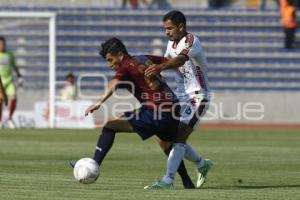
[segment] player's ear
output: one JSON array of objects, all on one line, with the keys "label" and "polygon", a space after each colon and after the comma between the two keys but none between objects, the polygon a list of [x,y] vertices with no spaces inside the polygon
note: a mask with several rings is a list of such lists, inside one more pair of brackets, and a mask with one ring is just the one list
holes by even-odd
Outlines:
[{"label": "player's ear", "polygon": [[182,23],[181,22],[178,26],[178,27],[181,32],[185,30],[185,25]]},{"label": "player's ear", "polygon": [[118,54],[117,55],[120,60],[122,60],[124,58],[124,54],[122,52],[118,52]]}]

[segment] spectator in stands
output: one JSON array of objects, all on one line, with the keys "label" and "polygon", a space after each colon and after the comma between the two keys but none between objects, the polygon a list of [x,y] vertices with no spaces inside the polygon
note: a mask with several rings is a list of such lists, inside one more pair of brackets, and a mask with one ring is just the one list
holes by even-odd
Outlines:
[{"label": "spectator in stands", "polygon": [[213,9],[219,8],[230,5],[232,3],[231,0],[208,0],[209,9],[210,8],[215,8]]},{"label": "spectator in stands", "polygon": [[153,8],[169,8],[171,7],[167,0],[152,0],[152,1],[149,6],[148,8],[152,9]]},{"label": "spectator in stands", "polygon": [[[9,100],[9,104],[8,108],[9,110],[8,127],[10,128],[14,128],[15,126],[12,120],[13,114],[16,108],[17,103],[16,88],[13,79],[13,68],[17,74],[19,87],[22,83],[22,77],[17,66],[16,65],[15,58],[13,52],[6,49],[6,41],[4,37],[0,36],[0,75],[2,79],[3,84],[3,88]],[[2,120],[2,107],[0,104],[0,123]]]},{"label": "spectator in stands", "polygon": [[76,91],[75,78],[74,74],[70,72],[70,73],[65,76],[65,82],[64,86],[61,91],[61,99],[65,101],[72,101],[76,99],[76,95],[77,93]]},{"label": "spectator in stands", "polygon": [[[267,0],[261,0],[261,5],[260,6],[261,10],[265,10],[267,7]],[[274,1],[279,8],[279,3],[280,5],[279,0],[273,0],[273,3]]]},{"label": "spectator in stands", "polygon": [[[140,5],[139,4],[140,1],[138,0],[123,0],[122,3],[122,8],[126,8],[127,4],[128,3],[129,3],[131,8],[134,9],[138,9]],[[147,6],[148,8],[149,4],[146,0],[141,0],[142,3]]]},{"label": "spectator in stands", "polygon": [[295,35],[297,27],[297,23],[296,10],[297,10],[296,5],[296,1],[294,0],[281,0],[280,3],[281,25],[282,24],[284,30],[285,36],[285,43],[284,45],[286,49],[292,49],[294,45],[295,39]]}]

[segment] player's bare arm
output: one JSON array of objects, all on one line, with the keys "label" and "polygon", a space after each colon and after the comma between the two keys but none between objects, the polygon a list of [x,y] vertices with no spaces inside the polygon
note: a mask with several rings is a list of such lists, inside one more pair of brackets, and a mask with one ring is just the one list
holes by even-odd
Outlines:
[{"label": "player's bare arm", "polygon": [[100,100],[99,100],[94,104],[88,107],[85,112],[85,116],[86,116],[90,113],[92,113],[96,110],[97,110],[101,107],[102,103],[104,103],[113,93],[115,89],[120,82],[120,80],[115,78],[113,79],[109,82],[107,87],[105,91],[105,93]]},{"label": "player's bare arm", "polygon": [[9,104],[8,103],[8,99],[5,93],[2,83],[1,76],[0,78],[0,105],[4,102],[5,105]]},{"label": "player's bare arm", "polygon": [[150,76],[161,72],[162,70],[167,69],[173,68],[177,68],[183,65],[188,59],[188,57],[184,55],[179,55],[174,58],[170,59],[164,63],[156,65],[151,65],[145,70],[145,74],[146,76]]}]

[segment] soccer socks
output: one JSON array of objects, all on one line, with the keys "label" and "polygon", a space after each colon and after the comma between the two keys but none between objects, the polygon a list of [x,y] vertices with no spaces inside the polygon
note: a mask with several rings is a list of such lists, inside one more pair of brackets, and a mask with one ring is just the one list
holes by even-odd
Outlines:
[{"label": "soccer socks", "polygon": [[199,168],[203,166],[204,164],[204,160],[192,147],[188,144],[186,144],[185,158],[190,161],[194,162],[197,166],[197,168]]},{"label": "soccer socks", "polygon": [[167,163],[167,170],[166,174],[163,178],[162,180],[166,183],[169,184],[173,182],[175,174],[185,154],[185,148],[186,144],[182,143],[175,143],[174,142],[173,147],[169,155]]},{"label": "soccer socks", "polygon": [[16,98],[13,98],[10,103],[9,106],[9,120],[12,120],[12,117],[14,112],[16,108],[17,100]]},{"label": "soccer socks", "polygon": [[102,133],[99,137],[98,141],[94,155],[94,158],[93,158],[99,165],[100,166],[103,160],[108,152],[112,146],[114,142],[115,137],[115,133],[116,133],[114,130],[107,128],[104,127],[102,131]]},{"label": "soccer socks", "polygon": [[[188,173],[183,160],[180,163],[180,164],[177,171],[180,176],[182,180],[182,182],[185,188],[195,188],[195,187],[189,175],[188,174]],[[164,149],[164,153],[168,156],[169,155],[171,150],[172,150],[172,145],[169,149],[165,150]]]}]

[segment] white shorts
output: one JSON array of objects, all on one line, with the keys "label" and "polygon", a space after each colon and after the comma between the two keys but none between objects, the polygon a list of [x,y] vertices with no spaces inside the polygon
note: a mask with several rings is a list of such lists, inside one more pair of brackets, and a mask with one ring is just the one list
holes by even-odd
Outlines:
[{"label": "white shorts", "polygon": [[210,102],[209,98],[204,98],[204,96],[202,95],[197,95],[185,101],[181,101],[180,104],[181,104],[180,117],[180,122],[181,122],[189,126],[194,129],[198,127],[201,119],[205,114],[209,106],[209,102]]}]

